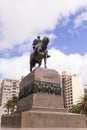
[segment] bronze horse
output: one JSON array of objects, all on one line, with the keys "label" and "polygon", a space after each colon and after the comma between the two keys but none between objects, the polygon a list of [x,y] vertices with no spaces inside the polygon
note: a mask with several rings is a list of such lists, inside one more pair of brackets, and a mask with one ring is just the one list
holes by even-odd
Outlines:
[{"label": "bronze horse", "polygon": [[34,68],[36,63],[40,65],[37,66],[40,67],[43,59],[44,59],[44,66],[46,69],[46,59],[51,56],[48,55],[47,46],[49,42],[49,38],[48,37],[44,37],[44,38],[39,44],[38,49],[33,52],[32,54],[31,52],[30,59],[30,71],[31,73],[33,66]]}]

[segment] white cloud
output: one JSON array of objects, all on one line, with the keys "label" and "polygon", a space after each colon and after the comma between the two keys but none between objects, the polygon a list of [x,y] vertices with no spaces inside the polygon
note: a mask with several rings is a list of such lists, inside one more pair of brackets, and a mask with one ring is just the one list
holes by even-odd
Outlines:
[{"label": "white cloud", "polygon": [[[49,54],[52,56],[49,58],[48,57],[47,64],[47,68],[51,69],[55,69],[56,70],[61,74],[62,71],[67,71],[72,74],[74,73],[79,74],[83,77],[82,78],[83,84],[86,84],[87,82],[87,54],[86,54],[82,56],[78,54],[73,54],[67,55],[54,48],[53,48],[49,50]],[[24,55],[20,57],[16,57],[11,59],[0,59],[0,71],[3,75],[2,79],[3,78],[12,78],[19,79],[22,77],[20,76],[25,76],[30,72],[29,69],[29,54],[24,54]],[[43,63],[42,66],[43,68]]]},{"label": "white cloud", "polygon": [[20,57],[16,57],[11,59],[2,59],[4,58],[0,59],[0,73],[4,76],[1,78],[9,78],[20,79],[21,77],[22,76],[23,76],[29,73],[29,54],[24,54],[24,55]]},{"label": "white cloud", "polygon": [[87,83],[87,68],[86,70],[87,64],[87,54],[86,54],[82,56],[78,54],[73,54],[67,55],[63,53],[58,50],[57,50],[54,48],[49,51],[49,52],[51,56],[51,59],[50,57],[48,61],[48,65],[49,67],[47,68],[55,69],[60,73],[63,71],[67,71],[72,74],[77,73],[75,74],[79,74],[81,75],[83,84]]},{"label": "white cloud", "polygon": [[[87,0],[76,0],[75,2],[72,0],[42,0],[0,0],[0,50],[2,50],[6,48],[10,48],[17,44],[23,45],[19,48],[19,52],[25,51],[26,49],[23,43],[25,42],[23,41],[29,41],[29,47],[27,43],[26,46],[27,48],[31,48],[32,41],[36,36],[40,34],[43,38],[44,35],[48,35],[51,40],[55,39],[56,37],[53,33],[49,34],[50,35],[46,34],[46,31],[54,30],[56,27],[60,19],[62,18],[66,20],[63,24],[67,24],[70,14],[75,14],[79,9],[83,8],[87,8]],[[55,49],[51,49],[49,52],[51,56],[52,57],[48,59],[47,64],[48,68],[55,69],[61,73],[63,70],[67,70],[71,73],[79,73],[82,75],[83,83],[87,82],[86,81],[87,69],[86,70],[87,62],[87,55],[82,56],[78,54],[66,55],[61,52],[60,51]],[[11,78],[15,78],[20,79],[20,77],[29,73],[29,54],[25,54],[22,56],[9,59],[0,58],[0,73],[4,75],[3,76],[2,78],[6,77]],[[79,15],[75,21],[75,25],[78,26],[84,21],[86,20],[86,14],[82,13],[80,17]],[[5,57],[8,57],[7,53]]]},{"label": "white cloud", "polygon": [[0,43],[0,49],[8,48],[12,47],[16,44],[20,44],[24,42],[27,39],[31,40],[33,36],[37,35],[38,34],[43,33],[47,30],[51,30],[55,29],[57,24],[58,24],[58,20],[59,20],[62,18],[68,18],[70,14],[74,14],[77,11],[83,7],[87,7],[87,0],[76,0],[75,2],[72,0],[42,0],[20,0],[0,0],[0,16],[3,27],[2,35],[4,40]]},{"label": "white cloud", "polygon": [[77,16],[75,20],[74,21],[74,27],[77,28],[83,25],[83,22],[87,21],[87,11],[85,12],[84,12]]}]

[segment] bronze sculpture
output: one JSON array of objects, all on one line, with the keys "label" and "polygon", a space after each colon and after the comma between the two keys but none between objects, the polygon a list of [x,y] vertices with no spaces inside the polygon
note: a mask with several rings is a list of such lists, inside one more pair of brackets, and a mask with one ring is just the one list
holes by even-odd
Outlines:
[{"label": "bronze sculpture", "polygon": [[46,69],[46,61],[48,57],[49,59],[50,55],[48,55],[47,46],[49,42],[49,38],[48,37],[44,37],[42,41],[40,38],[40,36],[37,36],[37,39],[34,39],[33,44],[33,50],[34,50],[32,54],[31,52],[30,59],[30,72],[31,72],[33,67],[35,67],[35,64],[38,63],[39,64],[38,67],[40,67],[43,59],[44,59],[44,66]]}]

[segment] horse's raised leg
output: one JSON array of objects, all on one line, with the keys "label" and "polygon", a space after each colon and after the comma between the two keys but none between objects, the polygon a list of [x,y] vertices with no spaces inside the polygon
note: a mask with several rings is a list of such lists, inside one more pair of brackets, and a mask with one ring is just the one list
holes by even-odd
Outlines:
[{"label": "horse's raised leg", "polygon": [[44,68],[47,68],[46,63],[46,56],[44,59]]},{"label": "horse's raised leg", "polygon": [[32,72],[32,65],[30,63],[30,72]]},{"label": "horse's raised leg", "polygon": [[41,65],[41,60],[38,64],[38,67],[42,66]]}]

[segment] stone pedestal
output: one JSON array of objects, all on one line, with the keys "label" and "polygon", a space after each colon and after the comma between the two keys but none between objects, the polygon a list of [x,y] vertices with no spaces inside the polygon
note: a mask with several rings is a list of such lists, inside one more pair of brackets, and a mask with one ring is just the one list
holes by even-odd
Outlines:
[{"label": "stone pedestal", "polygon": [[60,111],[65,111],[65,110],[63,106],[63,100],[62,96],[51,95],[49,94],[50,95],[46,94],[39,93],[36,93],[32,94],[20,100],[19,99],[17,110],[19,112],[29,110],[54,110],[55,109],[56,111],[60,110],[58,111],[62,110]]},{"label": "stone pedestal", "polygon": [[85,128],[86,126],[86,119],[85,115],[77,114],[72,114],[67,112],[64,108],[63,102],[63,98],[61,94],[61,88],[60,76],[57,71],[48,69],[38,68],[24,78],[20,85],[20,92],[19,96],[20,100],[18,102],[17,108],[17,112],[13,114],[9,115],[3,115],[1,125],[4,127],[15,127],[28,128],[32,127],[33,128],[44,128],[49,127],[47,128],[56,127],[64,127],[81,128]]},{"label": "stone pedestal", "polygon": [[61,95],[60,79],[60,76],[57,71],[48,69],[38,68],[24,78],[20,85],[20,91],[19,98],[21,99],[28,96],[29,95],[36,93],[42,93],[54,95]]}]

